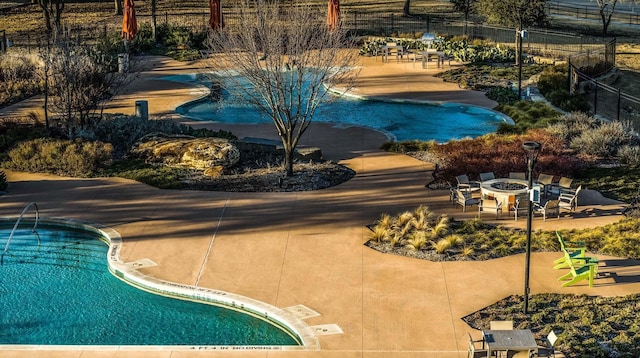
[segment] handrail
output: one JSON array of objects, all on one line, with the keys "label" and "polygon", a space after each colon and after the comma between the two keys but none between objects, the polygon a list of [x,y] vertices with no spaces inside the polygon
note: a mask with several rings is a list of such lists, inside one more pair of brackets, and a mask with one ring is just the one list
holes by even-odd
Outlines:
[{"label": "handrail", "polygon": [[[39,217],[39,211],[36,202],[31,202],[26,205],[14,225],[4,249],[0,257],[0,266],[3,265],[4,255],[8,250],[13,236],[20,222],[24,215],[31,206],[34,206],[35,210],[35,222],[33,227],[31,231],[35,232],[38,223]],[[40,244],[40,239],[38,235],[38,244]]]}]

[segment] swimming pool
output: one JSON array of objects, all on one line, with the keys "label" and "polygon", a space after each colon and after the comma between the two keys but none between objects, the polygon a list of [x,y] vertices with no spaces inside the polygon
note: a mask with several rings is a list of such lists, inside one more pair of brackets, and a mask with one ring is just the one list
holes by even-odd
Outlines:
[{"label": "swimming pool", "polygon": [[[216,346],[301,347],[305,344],[285,319],[277,317],[278,309],[274,307],[272,312],[256,311],[257,304],[253,300],[228,293],[201,288],[156,281],[137,272],[134,265],[128,265],[119,261],[119,237],[113,233],[66,220],[60,221],[53,220],[45,224],[39,223],[35,235],[31,232],[32,223],[16,230],[0,267],[0,306],[4,308],[0,320],[0,345],[136,345],[209,347]],[[0,246],[4,249],[14,221],[0,221]],[[226,299],[233,300],[236,307],[220,303]],[[115,279],[110,270],[123,280]],[[163,295],[190,299],[180,300]],[[152,294],[140,288],[162,294]],[[121,280],[133,283],[137,288]],[[103,233],[109,233],[109,240]]]},{"label": "swimming pool", "polygon": [[[489,133],[495,132],[501,123],[512,123],[511,119],[498,112],[480,107],[457,103],[432,103],[404,100],[368,100],[342,96],[320,107],[314,116],[312,121],[331,123],[341,126],[363,126],[383,132],[393,141],[418,140],[444,142],[454,139],[460,139],[468,137],[476,137]],[[194,120],[244,124],[271,123],[270,118],[251,107],[233,99],[229,92],[222,91],[220,100],[212,100],[207,97],[181,105],[175,110],[180,114]],[[206,76],[190,74],[162,77],[166,80],[204,84]]]}]

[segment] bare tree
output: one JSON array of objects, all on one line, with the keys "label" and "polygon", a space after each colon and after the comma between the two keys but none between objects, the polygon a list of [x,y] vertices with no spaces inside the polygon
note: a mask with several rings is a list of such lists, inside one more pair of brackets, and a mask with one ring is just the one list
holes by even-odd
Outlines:
[{"label": "bare tree", "polygon": [[251,106],[267,115],[273,121],[285,151],[285,167],[288,177],[293,174],[293,156],[300,137],[307,130],[318,107],[332,99],[332,95],[326,92],[338,84],[349,88],[357,75],[357,71],[349,71],[357,62],[357,51],[351,48],[345,31],[340,26],[332,31],[328,29],[325,12],[309,6],[285,6],[280,2],[265,0],[240,0],[233,11],[239,16],[233,21],[229,21],[223,29],[210,31],[209,48],[215,55],[208,63],[209,67],[222,75],[220,85],[227,89],[235,99]]},{"label": "bare tree", "polygon": [[608,28],[610,24],[612,16],[614,13],[616,5],[618,1],[616,0],[596,0],[599,10],[599,12],[603,26],[602,31],[603,36],[607,36],[608,32]]},{"label": "bare tree", "polygon": [[526,27],[535,25],[542,26],[546,25],[547,21],[547,16],[545,10],[546,0],[478,0],[474,6],[478,14],[486,18],[488,23],[511,27],[515,27],[516,31],[515,39],[516,47],[516,65],[521,59],[521,54],[519,53],[520,43],[522,40],[521,33]]},{"label": "bare tree", "polygon": [[48,43],[46,47],[42,48],[40,56],[43,60],[44,64],[43,72],[45,77],[45,97],[47,101],[45,112],[49,111],[65,125],[70,138],[74,137],[78,129],[85,128],[94,124],[92,120],[99,117],[92,116],[102,110],[100,104],[112,97],[112,88],[124,82],[124,75],[116,73],[109,73],[109,58],[103,54],[96,53],[92,47],[80,45],[70,39],[67,31],[63,35],[57,42]]},{"label": "bare tree", "polygon": [[48,34],[52,33],[54,29],[61,29],[61,16],[65,4],[64,0],[37,0],[38,4],[43,11],[44,18],[46,30]]}]

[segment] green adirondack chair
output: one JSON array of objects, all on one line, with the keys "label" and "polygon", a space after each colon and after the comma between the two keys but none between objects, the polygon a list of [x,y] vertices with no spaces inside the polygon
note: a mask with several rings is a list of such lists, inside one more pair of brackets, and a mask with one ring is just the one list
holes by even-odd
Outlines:
[{"label": "green adirondack chair", "polygon": [[[572,242],[566,243],[560,233],[556,231],[556,234],[562,251],[568,251],[571,260],[576,260],[579,262],[584,262],[588,261],[594,258],[586,258],[585,255],[586,247],[584,242]],[[562,257],[554,261],[554,269],[566,268],[568,265],[564,254]]]},{"label": "green adirondack chair", "polygon": [[565,256],[565,261],[570,270],[570,272],[558,278],[558,281],[567,281],[562,284],[562,287],[567,287],[572,285],[580,281],[585,280],[589,280],[589,287],[593,287],[593,283],[597,270],[598,262],[585,262],[580,266],[575,265],[575,261],[571,257],[569,252],[565,249],[563,252]]}]

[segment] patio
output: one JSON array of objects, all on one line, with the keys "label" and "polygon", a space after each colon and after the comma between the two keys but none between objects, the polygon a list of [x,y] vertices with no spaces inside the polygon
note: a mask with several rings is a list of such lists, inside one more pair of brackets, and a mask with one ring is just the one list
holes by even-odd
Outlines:
[{"label": "patio", "polygon": [[[336,187],[314,192],[280,193],[233,193],[160,190],[132,181],[116,178],[82,179],[9,172],[10,192],[0,198],[0,216],[17,215],[27,202],[37,202],[42,216],[71,218],[113,226],[124,238],[122,256],[127,261],[149,258],[159,266],[143,269],[145,274],[171,281],[194,285],[201,271],[198,285],[241,294],[280,307],[302,304],[322,314],[305,320],[310,325],[337,324],[345,333],[319,336],[321,351],[270,351],[248,350],[233,356],[269,357],[278,356],[351,357],[466,357],[469,332],[478,337],[460,318],[512,294],[523,293],[524,254],[480,262],[432,262],[382,254],[364,246],[368,232],[367,226],[383,213],[395,213],[422,205],[458,219],[474,218],[478,210],[463,212],[449,201],[449,191],[424,189],[432,165],[407,156],[379,151],[385,136],[360,127],[341,129],[314,123],[302,144],[322,148],[325,158],[346,163],[359,174],[352,180]],[[361,94],[423,99],[465,101],[493,108],[484,95],[464,90],[430,76],[436,69],[414,69],[407,63],[376,64],[366,57],[357,90]],[[603,264],[593,289],[583,284],[561,289],[551,264],[559,255],[555,253],[533,253],[531,264],[531,293],[556,292],[610,296],[640,292],[640,262],[625,260],[625,266],[616,266],[617,258],[597,256]],[[195,71],[199,65],[179,63],[165,58],[149,58],[148,69],[108,110],[114,112],[132,112],[135,100],[148,99],[150,117],[176,118],[171,109],[198,94],[196,90],[150,79],[171,74]],[[622,205],[591,193],[581,201],[573,218],[534,220],[533,229],[584,228],[599,226],[619,220]],[[37,350],[4,349],[3,356],[112,356],[198,357],[220,355],[219,351],[204,352],[174,351],[166,349],[121,347],[94,349],[45,350],[41,347]],[[238,135],[276,139],[272,125],[235,126],[188,123],[232,131]],[[525,228],[526,220],[499,220],[502,225]],[[493,222],[488,214],[483,220]]]}]

